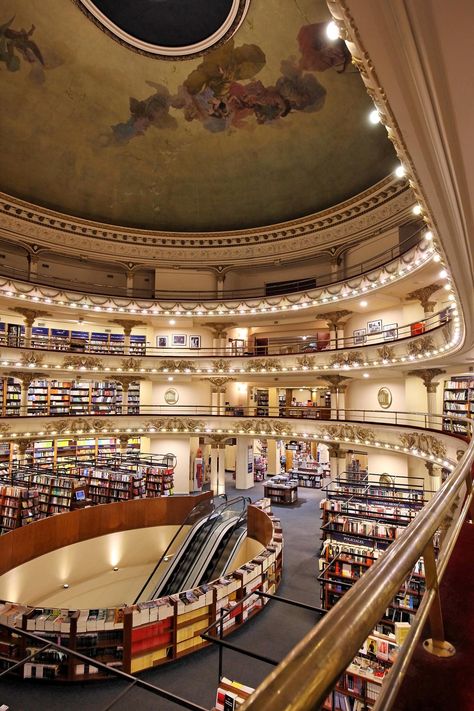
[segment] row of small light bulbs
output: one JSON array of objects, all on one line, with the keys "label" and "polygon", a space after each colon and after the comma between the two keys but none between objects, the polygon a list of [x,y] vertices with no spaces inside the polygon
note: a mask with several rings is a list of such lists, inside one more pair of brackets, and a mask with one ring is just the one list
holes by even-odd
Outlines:
[{"label": "row of small light bulbs", "polygon": [[124,429],[116,428],[111,429],[103,428],[99,430],[92,428],[85,430],[78,429],[74,431],[66,430],[60,433],[53,430],[47,433],[41,431],[36,433],[26,432],[20,435],[13,433],[6,435],[0,433],[0,438],[25,438],[33,436],[43,437],[47,434],[48,436],[107,434],[151,434],[156,433],[205,434],[251,435],[300,438],[306,440],[318,440],[363,444],[392,451],[407,453],[453,470],[455,466],[450,460],[437,457],[415,447],[411,448],[403,447],[399,445],[355,438],[353,439],[342,437],[323,435],[284,431],[280,432],[261,430],[246,430],[232,428],[226,429],[219,428],[214,430],[210,428],[179,429],[175,427],[163,427],[158,429],[152,426],[144,428],[128,428]]},{"label": "row of small light bulbs", "polygon": [[[91,304],[85,301],[79,303],[73,302],[67,302],[62,299],[57,300],[50,297],[29,296],[23,292],[13,291],[11,287],[4,288],[0,293],[8,298],[23,299],[35,304],[53,305],[72,309],[91,311],[95,313],[114,314],[118,313],[134,315],[155,316],[163,317],[168,316],[190,317],[234,315],[243,315],[250,316],[265,313],[273,313],[289,311],[296,311],[350,299],[359,295],[383,286],[389,281],[404,277],[411,271],[426,263],[435,250],[431,248],[426,250],[423,256],[418,257],[400,268],[396,274],[387,274],[383,273],[369,285],[364,285],[357,289],[351,289],[342,287],[340,295],[329,295],[316,299],[312,299],[306,295],[301,303],[295,304],[272,305],[267,302],[253,307],[242,304],[237,308],[230,308],[226,305],[221,304],[218,308],[207,310],[203,307],[186,310],[179,308],[168,310],[157,308],[140,308],[136,305],[131,307],[104,307]],[[431,232],[424,235],[429,241]],[[415,206],[414,211],[419,207]]]}]

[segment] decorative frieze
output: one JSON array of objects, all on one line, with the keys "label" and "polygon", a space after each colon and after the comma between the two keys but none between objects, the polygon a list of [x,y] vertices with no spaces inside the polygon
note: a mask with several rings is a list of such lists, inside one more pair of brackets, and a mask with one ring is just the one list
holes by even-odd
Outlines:
[{"label": "decorative frieze", "polygon": [[347,367],[358,366],[363,365],[364,359],[360,352],[356,351],[344,351],[332,357],[329,364],[333,368],[342,368]]},{"label": "decorative frieze", "polygon": [[446,457],[446,448],[443,442],[434,436],[425,434],[420,432],[403,433],[399,435],[399,439],[402,446],[407,449],[416,450],[441,458]]},{"label": "decorative frieze", "polygon": [[146,422],[146,429],[151,430],[173,432],[201,432],[205,430],[205,423],[201,420],[197,420],[184,417],[163,417],[161,418],[151,419]]},{"label": "decorative frieze", "polygon": [[339,440],[346,440],[354,442],[363,442],[367,444],[372,444],[375,440],[375,435],[373,430],[357,425],[345,425],[326,425],[321,427],[319,431],[319,436],[324,439]]},{"label": "decorative frieze", "polygon": [[271,435],[280,435],[287,431],[288,426],[277,420],[255,419],[247,420],[238,423],[239,432]]}]

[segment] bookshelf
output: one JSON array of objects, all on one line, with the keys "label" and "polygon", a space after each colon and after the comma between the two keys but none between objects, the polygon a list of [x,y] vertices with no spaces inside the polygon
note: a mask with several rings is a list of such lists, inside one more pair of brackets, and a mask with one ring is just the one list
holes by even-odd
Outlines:
[{"label": "bookshelf", "polygon": [[3,534],[19,527],[24,526],[38,519],[39,515],[39,499],[38,492],[25,487],[15,486],[0,486],[0,533]]},{"label": "bookshelf", "polygon": [[269,412],[269,396],[268,389],[257,389],[255,396],[257,409],[256,410],[256,415],[260,417],[268,416]]},{"label": "bookshelf", "polygon": [[3,416],[17,416],[20,414],[21,400],[21,383],[11,378],[4,378],[2,381],[2,392]]},{"label": "bookshelf", "polygon": [[43,518],[50,515],[58,513],[62,513],[70,510],[73,491],[73,480],[67,477],[59,477],[46,474],[35,474],[32,478],[32,482],[38,492],[39,500],[39,517]]},{"label": "bookshelf", "polygon": [[454,377],[452,379],[444,381],[443,398],[443,430],[447,432],[455,433],[463,435],[467,435],[467,427],[466,423],[462,421],[450,420],[444,418],[457,415],[462,416],[471,417],[474,410],[474,379],[466,376]]}]

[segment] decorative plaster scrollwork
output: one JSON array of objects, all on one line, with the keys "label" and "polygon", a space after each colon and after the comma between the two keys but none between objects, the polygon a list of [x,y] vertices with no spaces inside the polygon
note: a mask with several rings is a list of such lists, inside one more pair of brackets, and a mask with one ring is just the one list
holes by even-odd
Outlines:
[{"label": "decorative plaster scrollwork", "polygon": [[229,370],[229,363],[228,359],[221,358],[217,360],[214,360],[212,363],[213,369],[218,372],[228,372]]},{"label": "decorative plaster scrollwork", "polygon": [[434,342],[432,336],[426,335],[414,341],[407,344],[407,350],[409,355],[417,356],[417,355],[425,353],[427,351],[434,349]]},{"label": "decorative plaster scrollwork", "polygon": [[247,372],[258,371],[280,371],[282,367],[277,358],[268,358],[266,359],[251,359],[247,362],[247,366],[246,368]]},{"label": "decorative plaster scrollwork", "polygon": [[331,359],[330,364],[331,367],[348,367],[356,365],[362,365],[363,361],[363,357],[360,352],[346,351],[336,355]]},{"label": "decorative plaster scrollwork", "polygon": [[422,433],[412,432],[413,433],[400,434],[399,437],[402,446],[411,449],[415,449],[437,457],[444,458],[446,455],[446,446],[440,441],[436,437]]},{"label": "decorative plaster scrollwork", "polygon": [[325,425],[319,429],[319,436],[325,439],[332,439],[356,441],[361,441],[369,443],[373,443],[375,440],[375,433],[370,429],[355,425]]},{"label": "decorative plaster scrollwork", "polygon": [[69,355],[64,358],[62,366],[63,368],[67,368],[71,367],[75,369],[80,369],[91,370],[95,369],[102,370],[104,369],[103,360],[97,357],[85,355],[84,356],[78,355]]},{"label": "decorative plaster scrollwork", "polygon": [[309,369],[314,367],[315,363],[315,357],[313,356],[304,355],[302,356],[297,358],[296,360],[299,367],[299,368],[304,369]]},{"label": "decorative plaster scrollwork", "polygon": [[90,433],[97,429],[96,425],[100,422],[100,428],[104,428],[104,423],[99,421],[90,421],[83,418],[79,418],[70,420],[65,419],[50,423],[46,426],[45,431],[48,435],[53,433],[62,434],[69,431],[71,434]]},{"label": "decorative plaster scrollwork", "polygon": [[42,367],[44,358],[43,354],[33,353],[24,353],[21,357],[21,363],[23,367],[28,367],[35,368]]},{"label": "decorative plaster scrollwork", "polygon": [[181,432],[202,431],[205,429],[205,425],[203,421],[194,419],[173,417],[165,417],[149,420],[146,424],[146,428],[150,430],[151,429],[174,432]]},{"label": "decorative plaster scrollwork", "polygon": [[274,435],[279,435],[286,431],[286,426],[277,420],[252,419],[250,420],[246,420],[238,423],[239,430],[243,431],[246,433],[254,432],[259,434]]},{"label": "decorative plaster scrollwork", "polygon": [[382,345],[384,346],[378,348],[377,351],[377,356],[383,361],[391,361],[394,357],[394,347],[386,345]]},{"label": "decorative plaster scrollwork", "polygon": [[161,361],[158,369],[162,372],[166,372],[179,371],[180,373],[191,372],[195,372],[196,369],[191,360],[178,360],[166,359]]},{"label": "decorative plaster scrollwork", "polygon": [[140,359],[135,359],[137,358],[129,357],[131,358],[122,359],[121,364],[123,369],[126,370],[139,370],[141,366],[142,362]]}]

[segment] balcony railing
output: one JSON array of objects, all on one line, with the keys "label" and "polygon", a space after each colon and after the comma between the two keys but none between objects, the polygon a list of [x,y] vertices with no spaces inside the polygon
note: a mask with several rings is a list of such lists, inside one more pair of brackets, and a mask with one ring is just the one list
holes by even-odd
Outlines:
[{"label": "balcony railing", "polygon": [[[201,290],[178,291],[138,287],[120,287],[93,281],[83,281],[69,277],[63,278],[55,276],[33,275],[29,269],[16,268],[2,263],[0,267],[0,276],[44,287],[53,287],[59,289],[73,290],[85,294],[92,294],[143,299],[151,299],[189,301],[201,301],[214,300],[220,297],[229,300],[285,295],[298,292],[307,289],[307,281],[309,277],[299,280],[285,282],[285,290],[268,294],[265,286],[243,289],[226,289],[220,294],[215,290],[211,291]],[[413,234],[401,241],[396,245],[354,265],[339,269],[336,273],[332,272],[315,275],[316,288],[318,288],[363,275],[373,269],[384,266],[407,252],[422,239],[423,226],[414,228]]]},{"label": "balcony railing", "polygon": [[384,328],[372,333],[324,339],[307,332],[291,337],[271,337],[259,340],[229,339],[229,345],[220,347],[156,347],[149,344],[126,346],[118,343],[108,344],[86,339],[76,339],[34,335],[30,338],[15,335],[10,336],[6,335],[0,336],[0,345],[10,348],[72,353],[82,353],[92,355],[174,358],[197,358],[214,357],[233,358],[237,357],[252,358],[262,356],[301,355],[323,352],[356,349],[366,346],[388,345],[428,333],[451,322],[449,306],[426,318],[402,325],[394,324],[389,328]]}]

